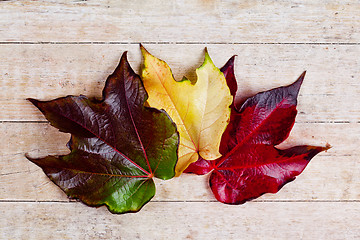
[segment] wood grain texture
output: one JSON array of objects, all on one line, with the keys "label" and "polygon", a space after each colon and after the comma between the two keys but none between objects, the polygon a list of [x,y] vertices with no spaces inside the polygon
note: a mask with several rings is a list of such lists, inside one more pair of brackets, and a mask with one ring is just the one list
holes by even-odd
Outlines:
[{"label": "wood grain texture", "polygon": [[[299,116],[298,121],[323,121],[327,122],[336,121],[358,122],[360,118],[360,105],[356,104],[360,91],[359,81],[360,77],[360,45],[351,46],[345,45],[248,45],[204,44],[190,45],[186,44],[178,45],[158,45],[148,44],[146,46],[150,52],[168,62],[172,69],[176,79],[180,80],[184,75],[192,79],[196,78],[195,70],[203,61],[205,45],[207,46],[210,54],[216,65],[220,67],[234,54],[238,55],[235,62],[236,74],[239,84],[238,95],[243,99],[259,92],[283,85],[292,83],[306,69],[307,73],[300,93],[299,102]],[[128,50],[129,60],[134,69],[139,73],[142,60],[138,44],[118,45],[93,45],[89,44],[63,45],[43,44],[45,45],[12,44],[14,45],[0,45],[0,59],[8,59],[0,62],[0,77],[1,85],[7,88],[0,97],[0,120],[12,121],[21,120],[44,120],[42,114],[24,100],[28,97],[46,100],[70,94],[77,95],[100,96],[106,78],[115,68],[122,53]]]},{"label": "wood grain texture", "polygon": [[[203,202],[199,203],[195,202],[152,202],[145,206],[141,212],[135,214],[119,215],[110,215],[104,207],[97,209],[87,207],[81,204],[73,203],[30,203],[26,204],[16,203],[0,203],[0,214],[8,216],[0,222],[0,238],[7,239],[129,239],[170,239],[196,239],[310,239],[360,239],[360,229],[357,223],[360,212],[358,203],[346,202],[325,202],[265,203],[253,202],[243,206],[234,206],[215,203]],[[12,215],[7,214],[10,208]]]},{"label": "wood grain texture", "polygon": [[[355,0],[296,1],[292,0],[272,1],[199,0],[151,1],[129,0],[68,0],[35,1],[12,0],[0,2],[0,132],[2,136],[0,147],[0,239],[360,239],[360,156],[358,150],[360,135],[360,57],[360,2]],[[115,68],[123,51],[128,51],[130,64],[138,73],[142,62],[139,46],[140,41],[154,55],[168,62],[176,78],[181,79],[183,75],[195,79],[195,70],[203,61],[205,46],[217,66],[221,67],[233,54],[237,54],[235,70],[239,85],[238,97],[244,99],[260,91],[292,83],[306,69],[307,74],[300,93],[296,123],[290,137],[281,147],[303,144],[324,145],[329,143],[334,147],[315,157],[302,174],[293,182],[288,184],[277,194],[267,194],[254,201],[238,206],[230,206],[216,202],[208,186],[208,176],[185,175],[166,181],[156,181],[157,193],[153,200],[137,214],[112,215],[103,207],[96,209],[68,199],[64,193],[52,183],[38,167],[26,160],[25,153],[35,156],[68,153],[65,145],[69,137],[50,126],[38,110],[24,99],[30,97],[46,100],[70,94],[77,95],[100,96],[106,78]]]},{"label": "wood grain texture", "polygon": [[203,0],[152,1],[130,0],[122,1],[110,0],[66,1],[2,1],[0,10],[2,31],[0,31],[0,41],[7,42],[29,41],[34,42],[42,41],[63,42],[179,42],[262,43],[286,42],[297,43],[301,42],[314,43],[324,42],[333,43],[359,43],[360,33],[357,28],[360,21],[360,4],[358,0],[336,1],[256,1],[249,0],[243,1],[229,0],[225,1]]},{"label": "wood grain texture", "polygon": [[[289,184],[277,194],[266,194],[259,200],[298,201],[305,200],[310,201],[325,200],[329,201],[348,200],[360,200],[360,165],[357,140],[360,136],[359,124],[341,123],[296,123],[288,140],[280,146],[287,147],[304,144],[320,145],[324,146],[330,141],[332,148],[313,159],[303,174],[299,176],[297,180]],[[50,154],[64,154],[69,153],[65,145],[69,139],[69,134],[61,133],[47,123],[0,123],[0,130],[7,141],[0,149],[3,159],[0,163],[0,200],[55,201],[66,201],[66,197],[44,174],[39,167],[31,163],[23,156],[27,153],[33,157],[38,157]],[[157,181],[157,192],[154,201],[204,201],[215,200],[208,188],[208,176],[197,176],[185,174],[179,178],[166,181]],[[346,136],[341,134],[342,131],[347,132]],[[18,183],[15,187],[13,182]]]}]

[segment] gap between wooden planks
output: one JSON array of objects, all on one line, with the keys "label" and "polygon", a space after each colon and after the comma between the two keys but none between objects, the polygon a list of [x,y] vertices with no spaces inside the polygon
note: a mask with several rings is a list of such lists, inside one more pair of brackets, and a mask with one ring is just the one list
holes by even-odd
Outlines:
[{"label": "gap between wooden planks", "polygon": [[[121,237],[126,239],[143,238],[157,239],[166,236],[182,239],[216,238],[221,239],[257,238],[278,239],[300,238],[305,239],[359,239],[359,163],[357,151],[359,132],[359,45],[360,5],[358,1],[325,1],[313,2],[283,1],[213,1],[162,1],[150,2],[107,0],[75,2],[55,0],[51,1],[0,1],[0,43],[0,65],[0,76],[2,91],[0,113],[1,128],[7,130],[5,135],[12,140],[2,145],[0,172],[0,211],[3,219],[0,223],[0,238],[112,238]],[[334,146],[331,150],[316,157],[302,175],[275,195],[266,195],[258,200],[275,202],[253,202],[240,206],[229,206],[214,202],[205,178],[184,175],[183,179],[174,179],[167,182],[157,182],[157,196],[140,213],[118,216],[110,215],[105,208],[93,209],[77,203],[60,203],[67,200],[64,194],[45,177],[41,170],[27,161],[22,155],[30,150],[34,154],[59,153],[59,145],[64,150],[68,135],[59,133],[43,122],[45,118],[23,98],[30,97],[49,99],[69,94],[99,95],[107,75],[113,71],[122,52],[129,49],[130,61],[137,71],[140,61],[138,42],[147,43],[148,50],[167,61],[179,80],[183,75],[194,77],[194,69],[201,64],[205,43],[217,66],[221,67],[232,54],[238,54],[236,69],[241,96],[248,96],[260,91],[291,83],[304,70],[309,70],[299,97],[299,113],[290,144],[301,140],[305,143],[323,144],[327,141]],[[171,201],[202,201],[193,203]],[[38,203],[30,201],[51,201]]]},{"label": "gap between wooden planks", "polygon": [[[235,68],[239,86],[238,95],[243,99],[261,91],[292,83],[306,69],[307,73],[299,98],[299,113],[297,121],[302,122],[342,122],[359,123],[360,117],[360,105],[356,104],[360,89],[359,81],[360,73],[359,65],[360,45],[301,45],[297,44],[263,45],[232,45],[224,44],[166,45],[149,44],[144,46],[151,52],[169,63],[177,80],[185,76],[195,79],[195,68],[201,65],[204,55],[204,47],[207,46],[210,54],[216,65],[220,67],[234,54],[238,55],[236,59]],[[115,45],[98,44],[58,45],[40,44],[30,45],[15,44],[11,45],[0,45],[0,58],[8,60],[0,62],[0,75],[4,90],[0,97],[0,121],[35,121],[44,120],[43,116],[24,99],[30,97],[46,100],[70,94],[76,95],[83,94],[90,96],[100,96],[106,78],[115,68],[122,53],[128,49],[130,62],[136,72],[140,72],[141,56],[138,44]]]},{"label": "gap between wooden planks", "polygon": [[[214,43],[215,53],[209,52],[219,67],[234,53],[239,55],[236,68],[241,87],[240,95],[251,95],[259,91],[290,83],[305,69],[309,71],[299,99],[299,113],[294,131],[294,138],[300,141],[323,144],[327,141],[333,144],[334,149],[315,158],[298,180],[288,185],[277,195],[266,195],[258,201],[298,201],[281,203],[251,203],[233,208],[217,203],[171,203],[168,196],[176,201],[207,198],[213,201],[211,193],[207,190],[206,179],[198,185],[195,197],[192,192],[174,192],[183,187],[177,179],[166,182],[157,182],[158,193],[153,202],[146,206],[138,218],[111,216],[105,209],[93,210],[79,204],[60,205],[57,199],[66,199],[59,189],[53,186],[40,170],[26,161],[22,156],[28,149],[3,155],[3,162],[8,162],[5,174],[1,178],[1,185],[7,194],[13,193],[22,198],[55,201],[48,203],[29,203],[23,199],[16,203],[1,202],[0,208],[7,221],[3,221],[1,237],[52,238],[57,231],[59,237],[117,237],[131,238],[140,237],[157,238],[149,223],[159,219],[169,219],[168,208],[173,212],[169,221],[174,227],[163,226],[160,222],[155,222],[157,229],[166,235],[176,236],[180,239],[213,236],[217,238],[257,237],[262,238],[360,238],[356,219],[359,210],[358,203],[346,203],[359,198],[358,161],[355,144],[358,138],[359,106],[356,102],[359,91],[358,78],[359,34],[358,30],[359,16],[359,5],[357,1],[308,3],[300,4],[294,1],[282,2],[264,1],[271,9],[255,2],[237,2],[194,1],[170,3],[166,1],[136,7],[139,3],[135,1],[110,1],[67,3],[60,1],[15,1],[2,6],[1,13],[4,18],[0,34],[2,59],[7,59],[0,69],[6,71],[2,79],[6,86],[1,99],[0,120],[16,122],[11,128],[6,122],[1,125],[13,138],[13,145],[5,144],[10,149],[31,141],[44,149],[42,153],[58,153],[57,141],[64,142],[69,138],[45,127],[42,116],[24,100],[25,97],[52,98],[68,94],[87,94],[99,95],[106,77],[114,68],[121,51],[137,48],[137,42],[143,41],[143,33],[147,33],[147,42],[152,52],[170,63],[179,80],[183,74],[193,76],[193,69],[203,61],[200,53],[205,43]],[[14,136],[31,128],[38,129],[38,134],[30,131],[32,138],[22,140]],[[193,189],[196,176],[186,176],[183,181],[187,189]],[[139,55],[132,54],[133,63],[139,63]],[[84,223],[81,229],[76,227],[75,220]],[[27,170],[17,175],[15,168]],[[98,219],[105,219],[106,225],[100,225]],[[24,187],[31,189],[32,193],[24,193]],[[44,147],[47,137],[51,138],[48,146]],[[19,183],[15,189],[8,183]],[[144,226],[144,230],[133,227],[140,225]],[[334,203],[301,201],[329,201]],[[179,29],[179,23],[188,27]],[[9,201],[16,201],[12,194]],[[202,42],[198,42],[198,36],[202,36]],[[129,13],[122,9],[133,9]],[[219,22],[228,24],[218,26]],[[50,212],[57,213],[54,218]],[[208,21],[196,21],[200,18]],[[96,230],[88,229],[95,226]]]},{"label": "gap between wooden planks", "polygon": [[[294,72],[301,73],[304,68],[308,70],[308,75],[300,93],[297,122],[287,145],[304,144],[324,145],[328,142],[335,147],[327,153],[323,153],[308,166],[310,173],[298,178],[305,178],[304,182],[298,180],[286,187],[277,195],[266,195],[260,199],[277,199],[281,201],[310,201],[314,200],[337,201],[359,200],[359,188],[356,184],[360,169],[357,164],[356,143],[359,136],[358,105],[349,106],[348,102],[355,102],[360,88],[357,80],[359,76],[356,57],[360,52],[360,46],[354,45],[349,46],[284,44],[274,45],[239,45],[217,44],[207,45],[212,58],[220,68],[232,54],[237,54],[236,71],[239,83],[239,96],[248,96],[261,91],[293,82],[297,76]],[[1,126],[10,141],[4,146],[2,170],[3,200],[9,201],[14,200],[56,201],[65,199],[65,195],[50,182],[37,167],[26,161],[23,156],[25,152],[41,154],[59,154],[64,150],[68,135],[59,133],[44,122],[43,116],[24,98],[29,97],[49,99],[69,94],[83,94],[99,96],[106,78],[114,69],[122,52],[129,49],[130,62],[138,69],[141,58],[138,44],[115,45],[98,44],[94,45],[82,44],[72,45],[34,44],[12,44],[0,49],[0,55],[9,60],[2,63],[1,70],[4,76],[2,80],[6,89],[4,94],[0,96],[2,102],[0,114]],[[178,80],[183,74],[195,78],[194,70],[203,60],[204,44],[186,45],[158,45],[148,44],[149,51],[167,61],[173,69]],[[190,200],[203,201],[214,200],[208,188],[206,178],[192,176],[183,182],[176,180],[159,184],[158,193],[154,200],[167,201],[183,201]],[[191,191],[177,193],[178,189],[193,189],[194,179],[201,179],[202,183],[196,186],[196,195]],[[343,168],[338,168],[337,158],[341,160]],[[11,191],[15,181],[20,187]],[[351,133],[346,135],[338,134],[344,131]],[[344,95],[344,89],[351,90]],[[24,185],[28,191],[21,190]],[[17,169],[29,169],[24,172]],[[228,57],[223,52],[229,52]]]}]

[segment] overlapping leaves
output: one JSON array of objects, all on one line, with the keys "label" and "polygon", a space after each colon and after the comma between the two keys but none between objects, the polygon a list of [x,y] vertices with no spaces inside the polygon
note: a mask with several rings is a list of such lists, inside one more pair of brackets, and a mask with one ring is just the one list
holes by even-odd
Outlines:
[{"label": "overlapping leaves", "polygon": [[229,107],[232,101],[231,95],[224,76],[222,72],[214,65],[209,55],[206,50],[204,63],[196,71],[198,78],[196,82],[192,83],[186,78],[178,82],[175,80],[169,67],[165,62],[151,55],[142,45],[141,48],[144,58],[144,67],[142,73],[142,78],[149,95],[148,104],[153,107],[166,110],[170,116],[177,125],[180,135],[179,158],[176,169],[177,175],[181,174],[189,164],[198,160],[199,156],[206,159],[212,160],[222,156],[219,152],[220,139],[228,123],[230,115],[230,111]]},{"label": "overlapping leaves", "polygon": [[153,56],[141,46],[144,59],[144,67],[142,71],[142,80],[131,68],[124,53],[116,70],[107,78],[102,100],[90,99],[84,96],[69,96],[49,101],[41,101],[29,99],[45,116],[53,126],[64,132],[71,133],[71,138],[68,144],[71,153],[64,156],[49,156],[42,158],[28,158],[43,169],[46,175],[70,197],[78,199],[90,206],[106,205],[112,213],[136,212],[156,194],[153,178],[168,179],[185,171],[202,175],[210,172],[210,186],[216,198],[223,203],[239,204],[268,192],[275,193],[285,184],[295,179],[305,168],[313,156],[328,147],[298,146],[281,150],[275,147],[287,138],[295,122],[297,97],[305,72],[293,84],[257,94],[241,104],[237,101],[232,101],[231,94],[235,100],[237,85],[234,72],[234,56],[220,69],[216,68],[206,50],[204,63],[196,71],[198,78],[196,82],[191,82],[185,78],[181,81],[175,81],[168,65],[163,61]]},{"label": "overlapping leaves", "polygon": [[[185,170],[189,173],[204,174],[211,172],[209,183],[215,196],[218,201],[231,204],[240,204],[246,201],[260,196],[265,193],[276,193],[283,186],[292,180],[303,171],[313,156],[329,147],[303,146],[298,146],[282,150],[275,147],[287,138],[294,124],[297,112],[296,107],[299,90],[305,75],[305,71],[297,81],[288,86],[276,88],[266,92],[262,92],[246,100],[238,110],[237,105],[233,103],[230,123],[222,137],[220,149],[222,156],[214,161],[200,159]],[[222,69],[226,75],[230,88],[236,92],[236,84],[233,71],[233,58]]]}]

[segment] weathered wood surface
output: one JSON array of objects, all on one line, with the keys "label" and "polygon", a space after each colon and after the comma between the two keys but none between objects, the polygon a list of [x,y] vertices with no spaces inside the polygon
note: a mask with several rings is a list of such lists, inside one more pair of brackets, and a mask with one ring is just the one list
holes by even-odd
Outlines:
[{"label": "weathered wood surface", "polygon": [[131,0],[62,1],[58,0],[46,1],[13,1],[0,1],[0,23],[2,27],[0,34],[0,41],[25,42],[50,41],[61,42],[164,42],[169,43],[176,42],[187,43],[191,42],[244,43],[282,43],[286,42],[297,43],[301,42],[314,43],[324,42],[331,43],[359,43],[360,35],[358,24],[360,20],[360,6],[358,0],[336,1],[276,1],[272,0],[258,1],[248,0],[244,1],[230,0],[225,1],[205,0],[178,0],[174,1],[162,0],[153,1]]},{"label": "weathered wood surface", "polygon": [[[201,65],[204,55],[204,48],[207,47],[216,65],[220,67],[234,54],[239,55],[236,59],[236,73],[239,83],[239,96],[245,98],[259,92],[275,87],[292,83],[306,69],[307,73],[299,98],[299,112],[298,121],[323,121],[327,122],[336,121],[358,122],[360,118],[360,104],[356,104],[355,97],[360,95],[359,81],[360,77],[360,45],[279,45],[228,45],[224,44],[170,45],[163,45],[146,44],[148,50],[166,61],[172,68],[176,78],[181,79],[183,75],[195,79],[195,68]],[[117,45],[67,44],[63,45],[43,44],[39,45],[23,44],[1,44],[0,49],[0,59],[7,59],[0,62],[0,73],[3,91],[0,97],[0,120],[14,121],[19,120],[44,120],[42,114],[24,100],[29,97],[46,100],[70,94],[76,95],[83,94],[94,96],[100,96],[106,78],[115,68],[123,51],[129,51],[129,60],[135,70],[139,72],[142,58],[138,44]]]},{"label": "weathered wood surface", "polygon": [[0,238],[7,239],[144,239],[180,239],[275,239],[360,239],[360,229],[358,224],[360,211],[359,203],[351,202],[284,202],[280,203],[268,202],[252,202],[240,207],[210,202],[151,202],[143,208],[141,212],[135,214],[119,215],[110,215],[105,207],[98,209],[90,209],[79,203],[22,203],[15,202],[0,204],[0,214],[7,216],[0,223],[1,231]]},{"label": "weathered wood surface", "polygon": [[[285,144],[289,146],[299,144],[308,144],[326,145],[328,139],[334,148],[313,159],[303,174],[299,176],[297,180],[289,184],[276,195],[268,194],[263,196],[260,200],[297,201],[325,200],[329,201],[348,200],[360,200],[360,156],[357,152],[358,141],[360,134],[359,124],[339,123],[335,124],[329,123],[297,123],[294,128],[289,138]],[[66,195],[47,179],[47,178],[39,168],[24,158],[25,153],[35,156],[43,156],[47,154],[66,154],[68,151],[65,145],[69,138],[68,134],[61,133],[46,123],[1,123],[0,129],[7,142],[1,148],[3,159],[0,163],[1,174],[0,179],[0,195],[2,200],[51,201],[66,201]],[[181,177],[166,181],[157,181],[158,185],[157,194],[154,200],[163,201],[208,201],[214,199],[207,185],[207,176],[185,175]],[[342,131],[346,131],[347,135],[338,135]]]},{"label": "weathered wood surface", "polygon": [[[51,1],[0,1],[0,132],[2,136],[0,147],[0,239],[300,239],[360,239],[360,155],[358,150],[360,135],[360,57],[360,2],[356,0],[346,1],[206,1],[202,0],[182,1],[149,1],[125,0]],[[324,145],[329,142],[334,148],[315,157],[303,173],[293,182],[287,185],[276,195],[267,194],[252,202],[239,206],[230,206],[217,203],[208,187],[207,176],[186,175],[166,181],[156,181],[157,193],[153,200],[137,214],[112,215],[104,207],[95,209],[67,199],[64,193],[48,180],[40,169],[25,159],[25,152],[34,156],[67,153],[65,144],[70,136],[51,127],[37,110],[25,98],[50,99],[70,94],[100,96],[106,77],[113,71],[123,51],[128,50],[131,65],[138,73],[142,61],[138,43],[143,42],[148,50],[169,63],[177,80],[184,76],[195,78],[194,70],[202,63],[205,46],[218,67],[222,66],[232,54],[237,54],[236,73],[239,84],[238,96],[244,98],[271,88],[292,83],[306,69],[307,75],[299,96],[298,114],[293,131],[284,146],[303,144]]]}]

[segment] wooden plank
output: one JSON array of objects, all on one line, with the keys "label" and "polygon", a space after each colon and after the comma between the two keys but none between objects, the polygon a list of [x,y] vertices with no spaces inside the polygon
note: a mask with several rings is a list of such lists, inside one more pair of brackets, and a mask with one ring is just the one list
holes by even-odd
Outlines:
[{"label": "wooden plank", "polygon": [[5,239],[117,239],[231,239],[349,239],[360,239],[359,215],[360,211],[360,204],[356,202],[342,202],[322,203],[306,202],[284,203],[251,203],[241,206],[234,206],[217,203],[195,202],[167,202],[149,203],[139,212],[135,214],[117,215],[110,214],[104,207],[97,209],[87,207],[79,203],[4,203],[0,204],[0,212],[2,216],[0,223],[0,238]]},{"label": "wooden plank", "polygon": [[[360,158],[357,150],[360,133],[359,124],[303,123],[296,123],[289,138],[281,147],[286,147],[303,144],[324,145],[329,142],[334,148],[315,157],[304,172],[296,181],[287,185],[276,195],[269,194],[262,196],[260,200],[292,201],[297,200],[317,201],[322,200],[360,200]],[[1,123],[0,128],[3,139],[8,139],[0,147],[0,200],[30,201],[67,201],[65,194],[53,184],[47,178],[40,168],[30,162],[23,156],[28,152],[32,157],[43,156],[50,154],[64,154],[68,152],[65,145],[69,138],[69,134],[61,133],[46,123]],[[153,201],[212,201],[214,198],[208,186],[208,176],[196,176],[187,174],[167,181],[156,180],[157,193]]]},{"label": "wooden plank", "polygon": [[[360,93],[360,72],[359,65],[360,45],[353,46],[343,45],[224,45],[206,45],[216,65],[221,67],[232,54],[237,54],[236,65],[236,73],[239,84],[239,96],[245,98],[261,91],[292,83],[306,68],[308,72],[299,96],[299,115],[297,120],[303,122],[323,121],[327,122],[338,121],[358,122],[360,118],[360,105],[356,104]],[[100,96],[105,80],[117,65],[119,58],[123,51],[129,50],[129,60],[135,70],[139,73],[141,60],[141,56],[138,45],[114,45],[89,45],[85,44],[71,45],[28,45],[21,44],[17,45],[0,45],[0,59],[8,59],[0,63],[1,94],[0,99],[0,121],[29,121],[44,120],[43,116],[24,98],[31,97],[42,99],[50,99],[71,94],[76,95],[83,94],[91,96]],[[176,78],[181,79],[183,75],[194,79],[195,68],[201,64],[205,45],[201,44],[195,45],[170,45],[166,44],[156,45],[149,44],[145,46],[154,54],[167,61],[172,68]]]},{"label": "wooden plank", "polygon": [[[0,153],[4,156],[10,156],[13,154],[23,154],[26,152],[38,156],[48,154],[66,154],[68,151],[65,145],[69,138],[69,134],[59,132],[58,130],[47,123],[37,123],[0,123],[0,130],[2,134],[2,138],[7,139],[6,143],[0,145]],[[324,155],[331,156],[358,155],[357,148],[358,144],[356,140],[359,138],[360,134],[359,124],[355,123],[296,123],[288,139],[279,146],[286,147],[292,145],[301,144],[324,145],[329,143],[334,147]],[[344,132],[347,134],[340,134]]]},{"label": "wooden plank", "polygon": [[270,0],[262,1],[205,1],[201,0],[169,1],[164,0],[147,2],[130,0],[122,1],[114,0],[62,1],[58,0],[48,1],[25,1],[1,1],[0,16],[0,42],[25,41],[35,42],[42,41],[71,42],[97,41],[104,42],[190,42],[273,43],[289,43],[316,43],[320,42],[333,43],[359,43],[360,35],[360,3],[356,0],[350,0],[338,2],[332,1],[309,1],[305,2],[291,1],[274,1]]},{"label": "wooden plank", "polygon": [[[252,239],[360,239],[360,163],[358,149],[358,140],[360,136],[360,107],[358,100],[360,93],[360,31],[360,2],[356,0],[334,1],[237,1],[233,0],[217,1],[192,0],[158,1],[123,0],[47,1],[0,1],[0,129],[3,140],[0,149],[0,239]],[[51,182],[38,167],[26,160],[24,154],[29,153],[33,156],[67,153],[65,145],[69,137],[50,126],[36,108],[27,102],[25,98],[51,99],[69,94],[100,96],[106,77],[113,71],[122,52],[129,49],[129,61],[139,73],[141,58],[138,42],[146,43],[148,50],[169,63],[178,80],[184,75],[195,79],[194,69],[201,64],[205,44],[217,66],[222,66],[232,54],[237,54],[236,71],[240,86],[239,95],[244,98],[261,91],[293,82],[303,70],[309,70],[299,97],[299,113],[292,134],[283,147],[299,144],[333,145],[332,149],[315,157],[303,174],[275,195],[267,194],[256,200],[240,206],[231,206],[217,203],[208,187],[208,176],[183,175],[168,181],[156,180],[157,194],[138,214],[112,215],[103,207],[95,209],[67,199],[64,193]]]},{"label": "wooden plank", "polygon": [[[360,179],[359,156],[329,157],[317,156],[304,172],[294,182],[287,184],[278,194],[266,194],[255,201],[315,201],[360,200],[360,190],[359,183]],[[2,171],[7,171],[0,174],[0,200],[13,201],[68,201],[66,195],[47,178],[40,168],[32,164],[22,157],[20,162],[13,161],[13,168],[18,167],[14,172],[8,172],[10,167],[2,165]],[[181,177],[166,181],[156,180],[156,184],[157,192],[152,201],[215,201],[208,184],[208,176],[197,176],[184,173]],[[341,161],[341,169],[339,166]]]}]

